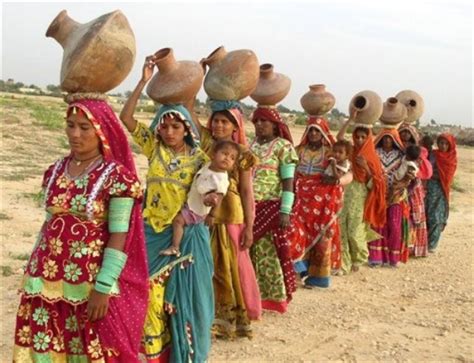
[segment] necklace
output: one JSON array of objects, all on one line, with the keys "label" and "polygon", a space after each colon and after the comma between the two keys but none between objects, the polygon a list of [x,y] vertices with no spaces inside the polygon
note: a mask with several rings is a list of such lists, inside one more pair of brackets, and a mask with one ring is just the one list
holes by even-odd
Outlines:
[{"label": "necklace", "polygon": [[168,148],[172,156],[170,161],[168,165],[169,170],[171,171],[175,171],[179,166],[181,162],[181,160],[179,160],[180,155],[184,150],[184,154],[185,158],[187,155],[187,151],[186,144],[183,144],[183,145],[179,150],[175,151],[170,148]]},{"label": "necklace", "polygon": [[101,154],[94,156],[86,159],[80,160],[73,157],[73,159],[72,159],[76,166],[80,166],[83,162],[91,161],[91,162],[101,157]]}]

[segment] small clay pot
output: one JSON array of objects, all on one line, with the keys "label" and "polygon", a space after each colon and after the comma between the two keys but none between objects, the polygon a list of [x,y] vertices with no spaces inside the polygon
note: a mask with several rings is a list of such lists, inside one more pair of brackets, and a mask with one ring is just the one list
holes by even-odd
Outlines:
[{"label": "small clay pot", "polygon": [[173,52],[172,48],[162,48],[154,54],[156,58],[155,63],[158,68],[158,73],[153,76],[148,85],[146,91],[149,97],[162,104],[182,104],[195,98],[201,87],[204,76],[204,72],[201,66],[198,62],[190,61],[176,61]]},{"label": "small clay pot", "polygon": [[355,111],[357,111],[354,121],[356,124],[365,125],[371,128],[375,122],[379,119],[383,111],[383,107],[382,100],[377,93],[369,90],[365,90],[360,92],[355,95],[352,98],[349,105],[349,114],[351,114]]},{"label": "small clay pot", "polygon": [[221,46],[212,52],[207,58],[203,60],[203,64],[210,68],[205,77],[204,84],[205,91],[211,99],[220,100],[240,100],[250,95],[256,88],[259,77],[259,65],[257,57],[253,51],[245,49],[228,52]]},{"label": "small clay pot", "polygon": [[326,85],[320,84],[309,85],[310,90],[301,97],[300,101],[301,105],[307,114],[314,116],[321,116],[325,114],[331,110],[335,103],[335,97],[331,93],[326,91],[325,86]]},{"label": "small clay pot", "polygon": [[260,66],[260,77],[256,88],[250,96],[252,99],[260,105],[275,105],[283,100],[287,95],[291,87],[291,82],[290,78],[283,74],[274,72],[274,65],[267,63]]},{"label": "small clay pot", "polygon": [[413,123],[417,121],[422,115],[424,111],[424,100],[419,94],[414,91],[410,90],[405,90],[400,92],[395,96],[400,102],[406,106],[408,115],[406,121],[408,123]]},{"label": "small clay pot", "polygon": [[407,108],[402,103],[398,101],[398,99],[394,97],[389,97],[383,105],[383,111],[380,120],[381,124],[385,127],[393,128],[397,128],[400,124],[406,120],[407,116]]},{"label": "small clay pot", "polygon": [[62,90],[72,93],[79,92],[97,92],[104,93],[117,87],[127,76],[131,70],[135,59],[136,49],[134,35],[126,18],[119,10],[104,15],[85,24],[80,24],[69,17],[66,10],[62,10],[51,23],[46,33],[46,37],[52,37],[60,43],[64,50],[60,78],[60,86]]}]

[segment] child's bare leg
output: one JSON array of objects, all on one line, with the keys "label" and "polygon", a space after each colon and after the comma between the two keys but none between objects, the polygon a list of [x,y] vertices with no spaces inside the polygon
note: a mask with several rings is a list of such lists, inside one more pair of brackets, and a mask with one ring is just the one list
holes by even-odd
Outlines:
[{"label": "child's bare leg", "polygon": [[186,224],[181,212],[173,219],[172,226],[173,230],[172,245],[168,248],[160,252],[160,255],[174,255],[179,256],[180,254],[179,248],[184,232],[184,228]]}]

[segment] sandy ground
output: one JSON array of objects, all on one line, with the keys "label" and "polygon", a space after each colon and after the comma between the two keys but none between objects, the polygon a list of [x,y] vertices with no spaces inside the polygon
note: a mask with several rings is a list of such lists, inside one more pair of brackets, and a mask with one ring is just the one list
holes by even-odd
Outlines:
[{"label": "sandy ground", "polygon": [[[447,361],[474,362],[473,345],[473,249],[472,245],[473,215],[473,192],[474,158],[472,149],[459,148],[458,184],[465,190],[454,192],[450,220],[441,240],[439,250],[428,258],[414,259],[397,269],[364,269],[353,275],[334,278],[332,287],[327,290],[298,289],[286,315],[265,312],[262,321],[253,324],[255,338],[251,340],[219,341],[213,343],[210,362],[298,362],[321,361],[348,362],[381,361],[394,362]],[[1,258],[0,291],[1,311],[0,362],[10,362],[16,310],[19,299],[17,292],[24,264],[42,222],[43,213],[35,196],[39,192],[42,171],[59,156],[67,153],[62,132],[35,125],[28,112],[4,107],[1,114],[2,147],[0,151],[1,159]],[[137,156],[140,173],[144,175],[147,163],[143,156]],[[302,130],[297,128],[293,134],[297,141]]]}]

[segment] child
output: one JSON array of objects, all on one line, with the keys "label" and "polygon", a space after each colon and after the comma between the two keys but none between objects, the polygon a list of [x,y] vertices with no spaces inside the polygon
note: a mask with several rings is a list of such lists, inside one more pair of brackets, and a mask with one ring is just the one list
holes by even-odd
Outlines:
[{"label": "child", "polygon": [[179,258],[180,254],[179,249],[185,226],[200,223],[205,220],[208,225],[212,225],[213,219],[214,218],[212,213],[219,205],[229,186],[228,172],[232,170],[241,153],[238,145],[231,141],[221,141],[214,144],[212,160],[204,165],[196,174],[188,194],[187,202],[172,222],[173,234],[172,246],[160,252],[161,255],[175,255]]},{"label": "child", "polygon": [[332,156],[328,159],[330,163],[325,172],[326,175],[335,177],[339,179],[350,171],[351,165],[349,160],[352,150],[352,146],[350,142],[346,140],[339,140],[333,145],[332,150]]},{"label": "child", "polygon": [[420,147],[413,145],[409,145],[405,151],[405,155],[403,158],[399,167],[395,172],[395,179],[399,181],[404,178],[408,174],[412,174],[413,177],[417,176],[418,170],[419,172],[419,167],[417,161],[419,159],[421,151]]}]

